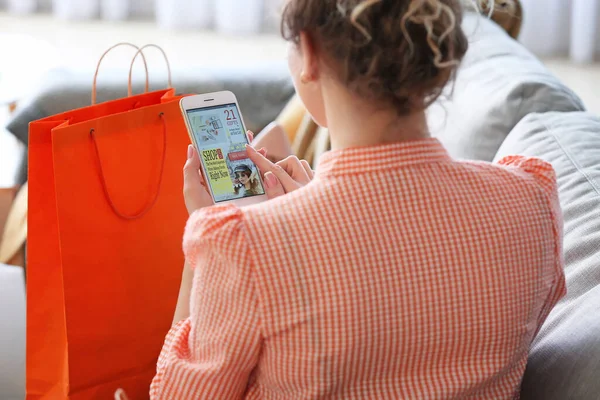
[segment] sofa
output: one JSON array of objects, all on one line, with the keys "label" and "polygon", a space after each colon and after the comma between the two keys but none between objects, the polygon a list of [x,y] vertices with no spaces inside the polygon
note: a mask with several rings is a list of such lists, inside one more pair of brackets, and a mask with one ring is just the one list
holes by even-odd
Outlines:
[{"label": "sofa", "polygon": [[432,133],[442,141],[454,157],[496,161],[507,155],[518,154],[540,158],[551,163],[556,171],[564,225],[563,249],[567,294],[553,309],[532,345],[521,393],[522,400],[600,399],[600,292],[600,116],[589,113],[578,97],[558,80],[529,52],[510,38],[497,26],[483,18],[471,16],[465,20],[465,29],[471,33],[470,47],[451,93],[430,108],[428,117]]},{"label": "sofa", "polygon": [[[567,294],[551,313],[532,346],[528,365],[522,386],[521,398],[527,400],[600,399],[600,263],[600,118],[587,112],[581,100],[547,70],[539,60],[486,18],[471,13],[465,18],[464,27],[470,38],[470,48],[458,74],[456,81],[427,112],[431,133],[441,140],[455,158],[494,161],[510,154],[520,154],[542,158],[553,165],[557,173],[561,204],[564,215],[564,253]],[[174,71],[175,85],[180,92],[203,92],[227,88],[237,94],[250,128],[257,130],[276,117],[294,91],[284,64],[262,66]],[[26,143],[27,139],[27,124],[32,120],[88,104],[90,88],[89,77],[62,70],[48,78],[48,83],[15,114],[7,128]],[[107,99],[125,95],[121,71],[111,76],[119,77],[104,83],[100,90],[101,98]]]}]

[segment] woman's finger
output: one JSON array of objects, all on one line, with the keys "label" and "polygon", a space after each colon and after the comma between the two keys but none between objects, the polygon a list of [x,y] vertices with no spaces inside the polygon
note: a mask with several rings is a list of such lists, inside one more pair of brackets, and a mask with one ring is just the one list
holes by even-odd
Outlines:
[{"label": "woman's finger", "polygon": [[306,184],[311,181],[304,167],[300,161],[297,156],[289,156],[276,164],[281,167],[297,182],[302,184]]},{"label": "woman's finger", "polygon": [[[246,134],[249,143],[252,144],[252,143],[254,139],[254,135],[252,131],[248,130]],[[267,152],[266,148],[262,147],[261,149],[257,150],[257,151],[265,157],[267,157]]]},{"label": "woman's finger", "polygon": [[271,172],[267,172],[264,177],[266,193],[269,199],[271,199],[282,196],[286,193],[283,187],[275,175]]},{"label": "woman's finger", "polygon": [[249,157],[263,174],[271,171],[279,181],[286,193],[297,189],[300,185],[279,165],[273,163],[253,148],[250,146],[246,146],[248,155]]},{"label": "woman's finger", "polygon": [[311,167],[309,163],[305,160],[301,160],[301,163],[305,170],[310,180],[312,180],[314,177],[314,172]]}]

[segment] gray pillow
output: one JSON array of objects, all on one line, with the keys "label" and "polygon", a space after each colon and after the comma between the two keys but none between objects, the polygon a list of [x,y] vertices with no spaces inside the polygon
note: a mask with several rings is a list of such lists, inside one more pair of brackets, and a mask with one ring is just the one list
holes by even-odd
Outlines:
[{"label": "gray pillow", "polygon": [[578,97],[553,76],[536,57],[511,38],[497,25],[484,17],[469,13],[464,20],[463,27],[469,37],[470,47],[458,73],[454,86],[450,85],[447,89],[445,95],[428,109],[428,120],[432,134],[441,140],[452,155],[457,158],[491,161],[507,135],[523,117],[534,112],[559,111],[584,111],[584,106]]},{"label": "gray pillow", "polygon": [[567,399],[598,399],[600,395],[600,119],[594,115],[582,112],[533,114],[522,120],[510,134],[497,154],[496,159],[513,154],[539,157],[551,163],[556,170],[561,204],[564,217],[564,248],[567,294],[552,311],[533,344],[522,388],[522,399],[562,400]]},{"label": "gray pillow", "polygon": [[[173,70],[173,85],[179,94],[206,93],[215,91],[230,90],[236,94],[248,129],[258,131],[275,119],[295,91],[284,62],[278,63],[227,66],[193,67]],[[34,96],[24,101],[7,125],[7,129],[20,139],[23,143],[27,144],[28,128],[29,122],[49,116],[90,105],[93,71],[73,71],[62,69],[49,72],[43,81],[43,85]],[[128,69],[109,69],[101,72],[98,81],[98,103],[127,96],[127,81]],[[157,90],[166,88],[166,71],[151,69],[150,90]],[[134,93],[141,93],[144,85],[138,78],[134,85]]]}]

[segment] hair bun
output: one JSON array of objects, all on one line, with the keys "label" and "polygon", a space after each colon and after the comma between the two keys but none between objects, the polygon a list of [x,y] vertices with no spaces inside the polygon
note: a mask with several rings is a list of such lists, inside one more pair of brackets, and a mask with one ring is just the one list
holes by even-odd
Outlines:
[{"label": "hair bun", "polygon": [[407,114],[427,107],[441,94],[444,87],[453,76],[468,47],[468,43],[461,26],[463,8],[460,0],[289,0],[284,10],[282,25],[282,32],[285,38],[297,42],[300,32],[304,31],[314,36],[320,50],[332,59],[336,75],[352,90],[369,100],[392,104],[400,114]]}]

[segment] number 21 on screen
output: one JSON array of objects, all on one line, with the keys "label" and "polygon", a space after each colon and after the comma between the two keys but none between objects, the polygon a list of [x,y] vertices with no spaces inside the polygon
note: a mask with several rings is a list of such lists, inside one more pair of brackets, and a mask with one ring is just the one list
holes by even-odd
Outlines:
[{"label": "number 21 on screen", "polygon": [[226,113],[227,119],[225,120],[229,121],[236,120],[236,118],[235,114],[233,110],[224,110],[225,115]]}]

